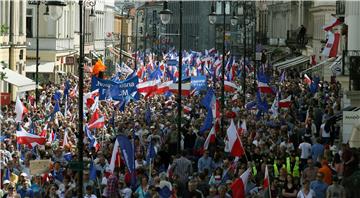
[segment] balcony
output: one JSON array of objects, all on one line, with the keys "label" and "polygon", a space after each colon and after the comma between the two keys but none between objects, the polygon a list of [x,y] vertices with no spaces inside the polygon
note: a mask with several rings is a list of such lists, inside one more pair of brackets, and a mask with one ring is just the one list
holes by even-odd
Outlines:
[{"label": "balcony", "polygon": [[305,35],[303,43],[299,43],[299,41],[298,30],[288,30],[287,33],[286,45],[290,48],[294,50],[297,49],[305,49],[307,44],[308,44],[309,38],[309,36],[307,35]]},{"label": "balcony", "polygon": [[[39,38],[39,49],[44,50],[58,51],[62,51],[72,49],[74,49],[74,39],[72,38],[58,39],[60,38]],[[28,49],[31,50],[35,50],[36,48],[36,38],[27,38],[27,43],[29,43]]]}]

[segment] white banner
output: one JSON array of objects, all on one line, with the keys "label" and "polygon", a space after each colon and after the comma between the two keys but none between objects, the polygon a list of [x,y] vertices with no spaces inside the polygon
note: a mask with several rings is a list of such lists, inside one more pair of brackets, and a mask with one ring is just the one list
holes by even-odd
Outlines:
[{"label": "white banner", "polygon": [[343,131],[342,135],[343,141],[341,142],[345,143],[349,142],[351,135],[353,131],[353,128],[360,124],[360,111],[343,111]]}]

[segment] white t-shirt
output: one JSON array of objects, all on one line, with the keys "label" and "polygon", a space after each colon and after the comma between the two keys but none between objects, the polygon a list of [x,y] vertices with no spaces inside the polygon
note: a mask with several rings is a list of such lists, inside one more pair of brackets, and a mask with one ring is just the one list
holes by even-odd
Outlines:
[{"label": "white t-shirt", "polygon": [[310,144],[306,142],[302,142],[299,146],[299,149],[301,149],[301,157],[299,158],[304,159],[308,159],[310,157],[311,153],[311,144]]},{"label": "white t-shirt", "polygon": [[311,188],[309,192],[306,196],[305,193],[304,194],[303,189],[299,191],[297,195],[297,198],[314,198],[316,196],[315,193]]},{"label": "white t-shirt", "polygon": [[330,132],[326,131],[325,128],[325,123],[323,123],[320,128],[322,128],[320,130],[322,131],[321,136],[324,138],[330,138]]}]

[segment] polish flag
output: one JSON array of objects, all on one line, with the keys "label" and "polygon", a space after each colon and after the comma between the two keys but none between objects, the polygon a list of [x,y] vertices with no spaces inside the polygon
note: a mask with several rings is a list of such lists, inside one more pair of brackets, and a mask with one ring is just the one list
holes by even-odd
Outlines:
[{"label": "polish flag", "polygon": [[242,134],[247,132],[247,130],[246,121],[244,120],[243,119],[240,125],[240,120],[238,120],[237,127],[237,131],[239,136]]},{"label": "polish flag", "polygon": [[328,32],[328,39],[326,44],[323,50],[322,54],[327,57],[331,58],[332,57],[336,57],[337,55],[338,49],[340,38],[340,33],[336,33]]},{"label": "polish flag", "polygon": [[[184,96],[190,96],[191,90],[191,84],[189,83],[184,83],[186,84],[182,84],[181,91],[181,95]],[[169,91],[173,93],[174,94],[178,94],[178,83],[172,83],[169,87]]]},{"label": "polish flag", "polygon": [[15,121],[17,122],[21,122],[23,118],[23,115],[29,112],[28,111],[27,109],[21,101],[19,97],[16,98],[16,103],[15,108],[16,116]]},{"label": "polish flag", "polygon": [[325,31],[329,31],[333,28],[341,24],[342,24],[342,23],[339,18],[335,17],[332,17],[332,18],[331,22],[323,27],[324,32]]},{"label": "polish flag", "polygon": [[291,100],[291,95],[288,96],[288,97],[279,101],[278,106],[281,108],[288,108],[290,107],[292,103]]},{"label": "polish flag", "polygon": [[216,121],[219,117],[220,119],[220,103],[218,99],[217,101],[215,94],[214,94],[210,104],[212,111],[213,117]]},{"label": "polish flag", "polygon": [[205,141],[203,148],[205,150],[207,150],[210,143],[214,143],[216,139],[215,126],[213,126],[208,135]]},{"label": "polish flag", "polygon": [[56,133],[52,130],[49,136],[48,141],[49,143],[53,143],[56,139]]},{"label": "polish flag", "polygon": [[109,165],[109,169],[112,174],[113,172],[115,168],[115,167],[119,167],[120,165],[121,157],[120,152],[120,148],[118,140],[116,138],[116,140],[113,147],[112,155],[111,160]]},{"label": "polish flag", "polygon": [[311,85],[312,81],[308,75],[306,74],[304,74],[304,83],[308,85]]},{"label": "polish flag", "polygon": [[227,92],[233,93],[237,91],[238,89],[238,88],[235,83],[233,83],[229,81],[224,81],[224,90]]},{"label": "polish flag", "polygon": [[88,127],[90,129],[97,128],[101,128],[105,126],[105,119],[103,115],[100,115],[99,110],[96,110],[93,114],[91,118],[90,119]]},{"label": "polish flag", "polygon": [[98,96],[99,96],[99,89],[97,89],[91,92],[86,93],[84,96],[84,100],[85,104],[87,107],[87,108],[91,108],[91,107],[95,102],[95,97]]},{"label": "polish flag", "polygon": [[157,88],[156,93],[159,94],[163,94],[167,92],[168,90],[169,92],[169,86],[174,82],[172,81],[167,81],[157,86]]},{"label": "polish flag", "polygon": [[39,135],[42,137],[46,137],[47,133],[48,123],[46,123],[43,129],[42,130],[42,131]]},{"label": "polish flag", "polygon": [[46,141],[46,138],[33,134],[26,132],[19,124],[17,131],[16,130],[17,142],[19,144],[25,144],[31,147],[38,144],[40,145],[44,145]]},{"label": "polish flag", "polygon": [[184,113],[190,113],[192,109],[190,107],[186,106],[184,106],[183,109]]},{"label": "polish flag", "polygon": [[266,83],[265,83],[258,81],[258,88],[261,93],[273,93],[273,91],[270,86]]},{"label": "polish flag", "polygon": [[232,156],[236,157],[240,157],[244,155],[245,153],[245,151],[241,142],[241,140],[237,132],[236,127],[233,120],[231,120],[231,123],[228,129],[227,129],[228,147]]},{"label": "polish flag", "polygon": [[63,143],[63,147],[64,147],[69,144],[68,139],[68,133],[66,129],[65,130]]},{"label": "polish flag", "polygon": [[138,92],[143,94],[146,95],[150,94],[151,93],[156,91],[157,89],[157,85],[159,82],[159,80],[151,80],[153,81],[148,81],[140,83],[137,86]]},{"label": "polish flag", "polygon": [[245,197],[246,188],[251,172],[250,168],[248,168],[240,177],[240,178],[235,179],[231,186],[232,191],[233,195],[234,198],[245,198],[246,196]]},{"label": "polish flag", "polygon": [[268,167],[266,165],[265,171],[265,175],[263,183],[263,189],[267,189],[270,185],[269,175],[268,171]]}]

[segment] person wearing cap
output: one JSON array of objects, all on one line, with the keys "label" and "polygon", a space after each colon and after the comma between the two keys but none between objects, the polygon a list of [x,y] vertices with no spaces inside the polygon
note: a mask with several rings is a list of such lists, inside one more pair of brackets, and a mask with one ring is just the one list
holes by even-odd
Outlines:
[{"label": "person wearing cap", "polygon": [[10,182],[8,185],[7,189],[6,190],[7,192],[1,197],[6,198],[13,198],[18,197],[18,195],[16,191],[14,183]]},{"label": "person wearing cap", "polygon": [[341,185],[339,183],[339,178],[337,176],[333,176],[333,181],[332,185],[330,185],[327,189],[326,194],[326,198],[346,198],[346,193],[345,188]]}]

